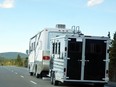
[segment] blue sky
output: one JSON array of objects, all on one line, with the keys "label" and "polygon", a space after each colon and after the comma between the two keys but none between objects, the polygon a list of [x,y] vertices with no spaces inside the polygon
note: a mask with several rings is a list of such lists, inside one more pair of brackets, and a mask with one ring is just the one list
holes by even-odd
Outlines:
[{"label": "blue sky", "polygon": [[0,0],[0,52],[21,52],[25,53],[25,50],[28,49],[29,39],[34,35],[41,30],[46,27],[55,27],[56,24],[61,23],[66,24],[67,28],[71,28],[72,25],[80,26],[80,30],[85,34],[88,35],[107,36],[109,30],[110,31],[112,36],[115,31],[116,31],[116,4],[116,0]]}]

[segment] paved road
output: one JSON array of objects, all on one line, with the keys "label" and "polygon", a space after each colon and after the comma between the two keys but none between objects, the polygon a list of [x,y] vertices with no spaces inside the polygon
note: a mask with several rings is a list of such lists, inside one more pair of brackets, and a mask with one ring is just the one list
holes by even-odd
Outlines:
[{"label": "paved road", "polygon": [[[16,67],[10,66],[5,67],[7,66],[0,66],[0,87],[75,87],[73,86],[69,86],[71,85],[65,86],[67,85],[63,86],[55,86],[51,85],[50,80],[49,78],[38,79],[34,77],[30,76],[29,75],[28,70],[25,68]],[[74,86],[77,87],[92,87],[90,86]],[[111,87],[109,86],[104,86],[107,87]]]},{"label": "paved road", "polygon": [[49,81],[47,79],[44,81],[40,79],[38,79],[34,77],[29,76],[28,71],[26,68],[24,68],[10,67],[0,66],[0,87],[52,87],[50,83],[49,85]]}]

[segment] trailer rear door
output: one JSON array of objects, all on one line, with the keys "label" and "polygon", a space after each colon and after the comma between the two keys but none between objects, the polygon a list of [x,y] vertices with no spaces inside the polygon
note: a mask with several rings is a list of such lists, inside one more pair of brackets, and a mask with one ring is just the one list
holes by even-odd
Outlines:
[{"label": "trailer rear door", "polygon": [[75,38],[70,38],[70,40],[68,42],[68,57],[69,59],[67,61],[67,77],[69,77],[69,79],[78,80],[82,79],[81,78],[81,67],[82,53],[82,41],[77,41],[77,39]]},{"label": "trailer rear door", "polygon": [[84,76],[84,80],[103,80],[103,79],[105,76],[105,61],[102,60],[105,60],[106,56],[106,44],[104,40],[100,40],[90,39],[86,39],[85,42],[86,42],[85,45],[85,61]]}]

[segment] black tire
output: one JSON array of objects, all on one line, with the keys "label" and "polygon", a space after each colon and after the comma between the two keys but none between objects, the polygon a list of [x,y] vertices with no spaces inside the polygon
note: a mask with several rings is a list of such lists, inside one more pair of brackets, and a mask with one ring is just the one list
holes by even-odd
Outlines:
[{"label": "black tire", "polygon": [[39,78],[40,76],[36,71],[35,77],[36,75],[36,78]]},{"label": "black tire", "polygon": [[30,72],[30,76],[33,76],[33,72]]},{"label": "black tire", "polygon": [[42,79],[43,77],[43,72],[41,72],[39,77]]},{"label": "black tire", "polygon": [[42,79],[44,75],[43,76],[43,72],[42,71],[39,75],[37,72],[35,74],[36,78],[41,78]]}]

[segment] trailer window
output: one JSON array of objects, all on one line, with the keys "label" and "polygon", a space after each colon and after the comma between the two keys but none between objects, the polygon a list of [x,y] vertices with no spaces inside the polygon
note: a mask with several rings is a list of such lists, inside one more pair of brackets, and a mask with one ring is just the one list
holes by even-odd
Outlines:
[{"label": "trailer window", "polygon": [[55,43],[55,54],[57,54],[57,43]]},{"label": "trailer window", "polygon": [[52,43],[52,52],[54,55],[55,51],[54,53],[55,49],[54,51],[55,47],[55,43]]},{"label": "trailer window", "polygon": [[58,53],[60,56],[60,41],[58,44]]}]

